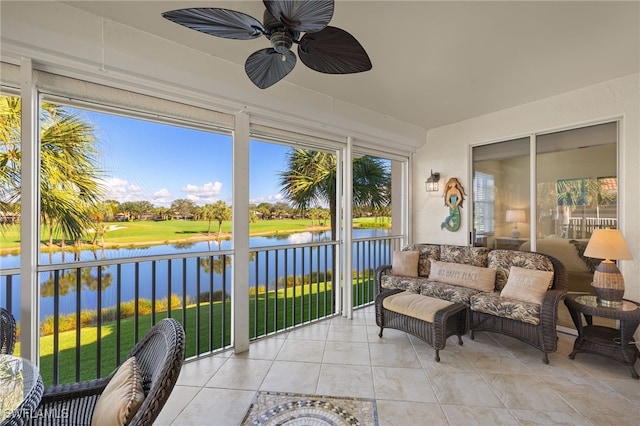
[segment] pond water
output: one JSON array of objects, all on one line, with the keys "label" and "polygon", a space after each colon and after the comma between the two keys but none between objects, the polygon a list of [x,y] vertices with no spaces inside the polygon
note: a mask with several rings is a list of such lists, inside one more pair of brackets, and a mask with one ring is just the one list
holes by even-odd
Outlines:
[{"label": "pond water", "polygon": [[[133,300],[137,292],[139,298],[161,300],[170,294],[186,295],[191,298],[208,291],[211,284],[214,291],[222,289],[224,281],[226,290],[230,291],[230,269],[228,264],[225,269],[220,265],[214,266],[213,281],[209,273],[210,265],[205,261],[197,265],[195,257],[186,260],[187,266],[183,269],[183,260],[159,261],[154,264],[140,261],[137,272],[134,264],[124,264],[118,269],[115,265],[104,267],[102,272],[100,302],[103,308],[113,306],[117,303],[118,292],[116,283],[119,279],[122,284],[120,297],[121,301]],[[214,256],[214,263],[219,260],[215,253],[220,250],[231,250],[232,242],[228,240],[161,245],[144,248],[130,248],[108,249],[96,251],[87,250],[76,253],[41,253],[41,264],[69,264],[70,268],[78,260],[84,261],[185,253],[208,252]],[[266,283],[272,289],[277,278],[285,274],[284,256],[280,256],[277,262],[278,276],[276,276],[276,260],[273,252],[268,258],[263,251],[251,257],[249,266],[250,282]],[[304,232],[286,235],[250,237],[250,248],[256,248],[330,241],[330,232],[317,233]],[[61,314],[75,313],[77,304],[75,269],[68,269],[58,278],[59,308]],[[286,274],[300,274],[304,267],[306,275],[312,272],[310,264],[313,252],[313,261],[319,264],[313,266],[313,270],[331,268],[332,258],[325,259],[323,250],[318,253],[316,248],[307,248],[305,254],[304,266],[300,255],[288,259]],[[97,283],[97,269],[85,269],[81,277],[82,287],[80,293],[81,309],[95,310],[98,304]],[[42,272],[41,277],[41,290],[40,306],[41,319],[54,313],[53,290],[55,277],[54,272]],[[387,229],[353,229],[353,238],[368,238],[389,236]],[[18,255],[2,256],[0,265],[3,269],[18,267],[21,259]],[[13,278],[12,306],[19,306],[19,275]],[[360,253],[360,259],[354,259],[354,266],[367,264],[366,253]],[[3,287],[0,291],[0,306],[6,306],[6,294]],[[15,316],[19,319],[18,309],[13,309]],[[137,275],[139,286],[135,287]],[[155,287],[151,284],[155,276]]]}]

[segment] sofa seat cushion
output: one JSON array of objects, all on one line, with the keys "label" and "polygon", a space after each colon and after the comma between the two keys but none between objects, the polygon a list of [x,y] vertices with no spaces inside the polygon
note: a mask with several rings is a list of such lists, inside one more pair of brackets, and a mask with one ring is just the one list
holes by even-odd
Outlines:
[{"label": "sofa seat cushion", "polygon": [[427,278],[417,277],[412,277],[392,275],[382,275],[381,277],[380,284],[383,289],[398,289],[410,291],[414,293],[420,293],[420,287],[422,284],[427,282]]},{"label": "sofa seat cushion", "polygon": [[528,324],[539,325],[540,321],[540,317],[541,305],[536,303],[526,302],[500,296],[500,292],[484,293],[484,292],[473,295],[470,300],[470,306],[471,310],[523,322]]},{"label": "sofa seat cushion", "polygon": [[425,282],[420,286],[419,291],[421,295],[437,298],[457,303],[463,303],[469,306],[471,296],[478,294],[479,290],[471,288],[453,285],[431,280]]},{"label": "sofa seat cushion", "polygon": [[429,323],[434,323],[435,314],[442,309],[443,309],[453,304],[445,300],[429,297],[422,296],[411,292],[406,291],[386,297],[383,301],[383,307],[388,310],[425,321]]}]

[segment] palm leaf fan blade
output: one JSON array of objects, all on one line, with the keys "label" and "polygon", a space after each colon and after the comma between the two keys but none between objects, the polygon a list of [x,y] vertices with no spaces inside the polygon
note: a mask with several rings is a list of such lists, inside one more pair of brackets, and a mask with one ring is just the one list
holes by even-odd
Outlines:
[{"label": "palm leaf fan blade", "polygon": [[298,52],[301,61],[308,67],[316,71],[329,74],[347,74],[367,71],[372,68],[372,64],[366,52],[359,42],[349,33],[339,28],[329,26],[317,33],[308,33],[303,36],[299,43]]},{"label": "palm leaf fan blade", "polygon": [[316,32],[321,30],[326,27],[333,17],[334,7],[334,0],[328,0],[301,1],[291,0],[278,0],[274,1],[264,0],[263,2],[269,13],[287,27],[293,30],[301,32]]},{"label": "palm leaf fan blade", "polygon": [[293,52],[288,51],[283,54],[277,52],[272,48],[266,48],[257,51],[249,56],[245,64],[245,71],[250,80],[257,86],[262,89],[267,88],[279,81],[292,71],[296,63],[296,57]]},{"label": "palm leaf fan blade", "polygon": [[256,38],[264,33],[264,29],[261,22],[247,14],[231,10],[219,8],[187,8],[164,12],[162,16],[171,21],[191,29],[207,34],[230,39],[246,40]]}]

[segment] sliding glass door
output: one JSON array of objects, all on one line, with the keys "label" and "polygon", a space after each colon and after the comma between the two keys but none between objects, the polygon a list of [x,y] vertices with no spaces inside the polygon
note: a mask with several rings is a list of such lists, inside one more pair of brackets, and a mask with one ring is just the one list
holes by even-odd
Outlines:
[{"label": "sliding glass door", "polygon": [[530,230],[529,224],[530,212],[530,176],[529,137],[509,141],[480,146],[473,148],[473,172],[474,226],[476,245],[484,245],[495,248],[518,249],[524,242],[528,241]]},{"label": "sliding glass door", "polygon": [[593,269],[600,260],[588,258],[583,255],[587,243],[594,229],[599,228],[617,228],[617,122],[603,124],[541,135],[536,138],[536,183],[537,195],[536,199],[537,221],[535,250],[555,256],[563,262],[569,272],[570,290],[592,292]]},{"label": "sliding glass door", "polygon": [[563,131],[537,134],[524,138],[473,147],[473,216],[475,244],[493,248],[531,250],[551,255],[563,262],[569,272],[570,290],[591,292],[593,269],[598,260],[585,257],[583,253],[589,238],[595,228],[617,228],[617,201],[618,197],[617,158],[618,122],[611,122]]}]

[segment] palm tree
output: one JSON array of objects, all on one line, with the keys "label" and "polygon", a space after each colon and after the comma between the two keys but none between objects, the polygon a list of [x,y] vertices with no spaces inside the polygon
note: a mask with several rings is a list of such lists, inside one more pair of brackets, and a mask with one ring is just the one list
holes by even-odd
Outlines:
[{"label": "palm tree", "polygon": [[199,209],[200,211],[201,218],[208,221],[208,228],[207,235],[211,234],[210,230],[212,221],[215,219],[215,208],[213,204],[206,204]]},{"label": "palm tree", "polygon": [[[283,195],[296,209],[304,211],[314,205],[329,205],[332,239],[335,239],[337,226],[336,221],[336,175],[337,171],[336,156],[326,152],[298,149],[293,149],[288,152],[286,170],[280,173],[280,182]],[[390,174],[381,159],[368,156],[363,156],[353,160],[353,206],[364,206],[379,207],[387,205],[390,199]]]},{"label": "palm tree", "polygon": [[95,148],[94,127],[57,105],[43,102],[41,120],[41,175],[40,179],[41,199],[41,213],[45,222],[49,223],[50,231],[57,227],[62,235],[62,244],[67,236],[74,241],[78,240],[92,224],[89,212],[92,206],[100,201],[103,190],[99,182],[100,176],[97,165],[97,152]]},{"label": "palm tree", "polygon": [[105,235],[109,230],[109,226],[105,223],[113,220],[114,214],[116,207],[113,202],[108,200],[101,203],[97,203],[89,209],[89,214],[94,223],[92,244],[96,245],[98,237],[100,238],[100,246],[104,248],[105,243],[104,239]]},{"label": "palm tree", "polygon": [[210,214],[211,219],[207,219],[210,221],[212,219],[218,221],[218,236],[220,236],[222,228],[222,223],[226,220],[230,220],[232,216],[232,212],[231,208],[223,201],[219,200],[214,204],[210,204],[204,207],[208,207],[207,212],[208,218]]},{"label": "palm tree", "polygon": [[[57,230],[62,236],[62,243],[67,237],[77,242],[93,224],[90,213],[92,206],[99,202],[103,189],[100,183],[101,173],[98,168],[93,126],[61,106],[49,103],[42,103],[41,108],[40,126],[41,130],[40,137],[40,183],[41,213],[44,223],[48,225],[51,244],[53,240],[53,235]],[[0,96],[0,130],[3,145],[0,156],[0,183],[7,194],[3,194],[3,200],[17,201],[20,197],[20,143],[21,99],[12,97]]]},{"label": "palm tree", "polygon": [[21,152],[20,148],[21,134],[21,104],[19,98],[7,96],[0,96],[0,140],[2,144],[0,148],[0,207],[3,212],[12,210],[14,205],[16,205],[20,194],[20,166]]}]

